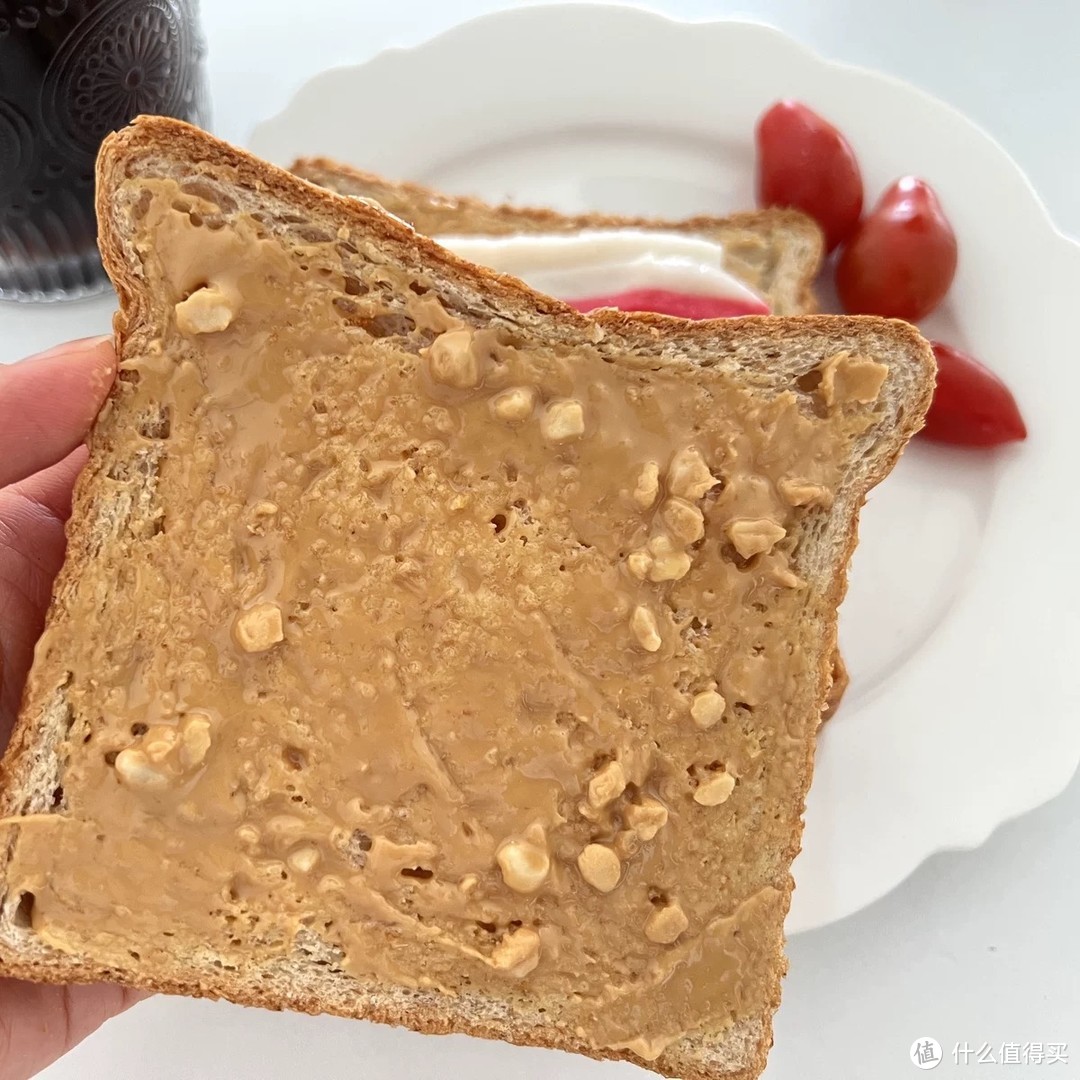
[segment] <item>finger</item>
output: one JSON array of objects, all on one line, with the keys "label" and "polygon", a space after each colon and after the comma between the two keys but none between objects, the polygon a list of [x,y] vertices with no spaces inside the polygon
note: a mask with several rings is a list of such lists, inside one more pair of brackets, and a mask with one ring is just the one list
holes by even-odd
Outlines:
[{"label": "finger", "polygon": [[66,1053],[107,1020],[147,996],[142,992],[109,985],[74,986],[68,987],[40,985],[0,979],[0,1076],[5,1080],[27,1080]]},{"label": "finger", "polygon": [[51,596],[53,581],[63,561],[65,548],[64,524],[69,514],[73,484],[87,457],[86,447],[79,447],[58,464],[0,491],[0,749],[4,748],[19,705],[23,686]]},{"label": "finger", "polygon": [[0,487],[29,476],[59,461],[83,440],[106,397],[114,379],[116,362],[110,337],[98,337],[72,342],[14,365],[0,365]]}]

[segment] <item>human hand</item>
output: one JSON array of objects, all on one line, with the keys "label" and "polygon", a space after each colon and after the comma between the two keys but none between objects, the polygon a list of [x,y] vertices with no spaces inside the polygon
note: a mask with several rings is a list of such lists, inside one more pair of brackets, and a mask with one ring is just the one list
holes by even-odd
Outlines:
[{"label": "human hand", "polygon": [[[65,549],[64,523],[70,511],[73,483],[88,458],[83,441],[115,378],[116,360],[109,337],[75,341],[15,365],[0,365],[0,752],[7,745],[36,643],[42,629],[54,579],[62,563]],[[68,1051],[109,1018],[128,1007],[145,995],[113,985],[49,986],[4,979],[0,967],[0,1080],[26,1080]]]}]

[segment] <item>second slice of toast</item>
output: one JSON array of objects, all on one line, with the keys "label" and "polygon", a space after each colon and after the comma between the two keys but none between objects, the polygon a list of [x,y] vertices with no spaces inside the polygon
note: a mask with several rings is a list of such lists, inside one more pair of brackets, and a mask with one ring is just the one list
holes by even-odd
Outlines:
[{"label": "second slice of toast", "polygon": [[474,197],[446,195],[427,186],[407,181],[395,182],[326,158],[308,158],[296,160],[290,170],[305,179],[346,196],[371,198],[427,236],[452,235],[500,236],[519,233],[572,233],[590,229],[639,229],[663,232],[685,232],[721,244],[726,270],[767,300],[774,315],[810,314],[817,308],[812,287],[824,254],[822,233],[814,221],[797,210],[775,209],[742,212],[724,217],[701,215],[674,221],[596,213],[566,215],[550,209],[488,203]]}]

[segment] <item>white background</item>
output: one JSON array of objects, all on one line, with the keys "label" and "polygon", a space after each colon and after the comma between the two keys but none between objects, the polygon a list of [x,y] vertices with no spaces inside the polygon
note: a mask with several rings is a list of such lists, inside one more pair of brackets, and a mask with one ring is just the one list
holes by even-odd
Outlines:
[{"label": "white background", "polygon": [[[945,1048],[946,1062],[930,1075],[1025,1080],[1080,1078],[1080,780],[1055,802],[1002,829],[978,852],[937,856],[888,897],[845,922],[795,938],[767,1080],[897,1080],[921,1075],[907,1058],[913,1039],[933,1035]],[[1073,0],[745,0],[740,4],[706,0],[655,0],[654,9],[691,18],[741,16],[771,22],[828,56],[897,74],[955,105],[991,132],[1024,167],[1061,228],[1080,236],[1080,63],[1080,5]],[[292,1080],[309,1077],[387,1080],[392,1077],[631,1080],[647,1075],[628,1065],[593,1066],[553,1052],[504,1049],[456,1037],[438,1040],[357,1022],[264,1013],[220,1004],[163,999],[147,1003],[112,1023],[46,1074],[48,1080]],[[466,17],[513,5],[491,0],[202,0],[217,134],[243,142],[256,122],[281,108],[299,83],[326,66],[359,62],[386,46],[414,44]],[[952,1045],[1033,1041],[1070,1043],[1069,1065],[951,1064]],[[342,105],[341,122],[363,124],[363,109]],[[1024,739],[1024,716],[1016,716],[1016,739]]]}]

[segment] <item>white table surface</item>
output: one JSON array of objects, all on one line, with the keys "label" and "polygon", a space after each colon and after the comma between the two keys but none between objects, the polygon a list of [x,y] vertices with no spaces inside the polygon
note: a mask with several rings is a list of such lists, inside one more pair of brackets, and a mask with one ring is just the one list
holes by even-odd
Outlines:
[{"label": "white table surface", "polygon": [[[979,851],[936,856],[886,899],[837,925],[795,937],[767,1080],[898,1080],[919,1075],[907,1056],[913,1040],[931,1035],[945,1047],[945,1061],[933,1075],[1026,1080],[1080,1078],[1080,779],[1064,795],[1038,811],[1005,826]],[[1080,5],[1074,0],[907,0],[883,4],[869,0],[654,0],[653,8],[688,18],[746,16],[773,23],[826,55],[893,73],[952,103],[990,131],[1025,168],[1061,229],[1080,236],[1080,128],[1075,111],[1080,98]],[[112,1022],[44,1075],[50,1080],[289,1080],[312,1077],[388,1080],[402,1076],[518,1080],[607,1076],[627,1080],[647,1075],[626,1064],[595,1068],[555,1052],[508,1049],[454,1037],[439,1040],[358,1022],[265,1013],[218,1003],[157,999]],[[470,16],[512,5],[496,0],[309,0],[302,4],[280,0],[203,0],[217,133],[242,142],[258,120],[278,110],[301,82],[325,66],[362,61],[385,46],[413,44]],[[953,1064],[953,1044],[993,1044],[1033,1042],[1070,1044],[1066,1065]],[[35,326],[18,334],[20,351],[69,336],[107,329],[107,307],[100,303],[42,310]],[[15,359],[13,347],[0,310],[0,362]]]}]

